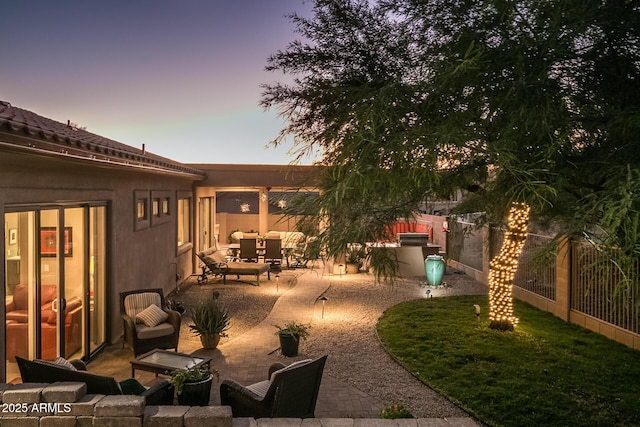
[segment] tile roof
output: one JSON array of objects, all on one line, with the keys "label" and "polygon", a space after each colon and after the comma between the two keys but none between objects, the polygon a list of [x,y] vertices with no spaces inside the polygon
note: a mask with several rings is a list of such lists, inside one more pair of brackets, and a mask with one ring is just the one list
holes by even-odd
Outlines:
[{"label": "tile roof", "polygon": [[0,138],[0,149],[7,145],[25,150],[43,152],[56,155],[96,162],[149,170],[166,173],[190,175],[202,178],[205,174],[200,170],[183,164],[92,133],[82,129],[46,118],[30,111],[15,107],[4,101],[0,101],[0,134],[12,134],[19,138],[12,138],[10,142]]}]

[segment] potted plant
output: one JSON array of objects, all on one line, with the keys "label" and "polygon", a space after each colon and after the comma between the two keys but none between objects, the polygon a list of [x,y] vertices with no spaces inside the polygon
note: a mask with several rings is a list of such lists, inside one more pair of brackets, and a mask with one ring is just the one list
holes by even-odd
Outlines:
[{"label": "potted plant", "polygon": [[284,326],[274,325],[278,330],[276,333],[279,337],[282,355],[289,357],[297,356],[299,347],[299,342],[306,339],[309,334],[310,325],[305,325],[294,321],[294,322],[285,323]]},{"label": "potted plant", "polygon": [[185,310],[184,305],[180,302],[176,300],[167,298],[166,301],[167,308],[171,310],[175,311],[181,314],[181,315],[184,314]]},{"label": "potted plant", "polygon": [[214,375],[218,378],[218,373],[214,368],[213,370],[207,365],[195,367],[185,370],[176,370],[171,373],[171,382],[174,388],[179,405],[194,406],[209,406],[211,388]]},{"label": "potted plant", "polygon": [[358,244],[350,244],[346,252],[345,258],[346,268],[346,274],[352,274],[359,273],[360,269],[362,268],[363,262],[366,256],[366,252],[362,246]]},{"label": "potted plant", "polygon": [[193,324],[188,327],[193,330],[195,334],[200,336],[203,348],[208,349],[212,349],[216,348],[221,337],[227,336],[225,332],[229,327],[230,323],[230,316],[227,309],[216,299],[209,299],[191,310],[191,316]]}]

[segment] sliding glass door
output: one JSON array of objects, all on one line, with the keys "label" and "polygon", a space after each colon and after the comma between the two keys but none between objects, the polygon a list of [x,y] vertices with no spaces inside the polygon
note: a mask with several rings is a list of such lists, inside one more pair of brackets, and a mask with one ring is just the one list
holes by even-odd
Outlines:
[{"label": "sliding glass door", "polygon": [[59,356],[67,358],[87,358],[105,342],[106,230],[106,206],[81,206],[43,208],[5,213],[5,328],[6,379],[10,381],[19,375],[15,363],[15,356],[31,359],[36,358],[52,360]]}]

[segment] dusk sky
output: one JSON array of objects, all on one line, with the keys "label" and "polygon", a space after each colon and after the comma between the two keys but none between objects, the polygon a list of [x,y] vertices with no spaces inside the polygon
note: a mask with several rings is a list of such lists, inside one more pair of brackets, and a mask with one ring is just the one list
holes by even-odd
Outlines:
[{"label": "dusk sky", "polygon": [[265,112],[258,106],[261,91],[260,84],[282,80],[283,74],[264,72],[267,57],[298,37],[285,15],[294,11],[304,16],[309,16],[313,4],[304,0],[112,0],[108,1],[66,0],[20,0],[4,4],[0,18],[0,30],[3,41],[0,47],[0,99],[43,116],[65,123],[69,120],[96,134],[136,147],[146,144],[147,151],[185,163],[224,163],[287,164],[293,159],[287,153],[289,147],[265,148],[283,126],[275,111]]}]

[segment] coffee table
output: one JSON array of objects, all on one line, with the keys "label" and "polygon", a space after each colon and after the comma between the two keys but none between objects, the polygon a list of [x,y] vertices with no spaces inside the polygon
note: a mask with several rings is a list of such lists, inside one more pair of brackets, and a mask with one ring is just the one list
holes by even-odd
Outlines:
[{"label": "coffee table", "polygon": [[132,378],[135,378],[135,370],[141,370],[157,374],[170,375],[173,370],[186,370],[195,367],[206,366],[210,365],[211,358],[201,357],[196,357],[186,354],[160,349],[155,349],[137,357],[130,362],[132,367]]}]

